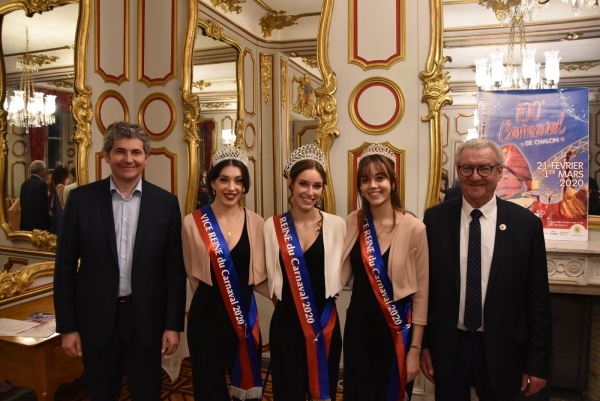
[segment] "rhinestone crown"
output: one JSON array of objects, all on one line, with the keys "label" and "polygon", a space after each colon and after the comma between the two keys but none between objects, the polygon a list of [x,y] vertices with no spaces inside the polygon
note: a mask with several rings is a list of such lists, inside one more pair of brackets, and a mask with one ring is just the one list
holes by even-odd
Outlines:
[{"label": "rhinestone crown", "polygon": [[325,171],[327,168],[327,163],[325,154],[314,144],[308,144],[302,146],[298,149],[294,150],[287,161],[285,168],[283,173],[285,178],[289,177],[290,170],[294,165],[300,161],[305,160],[313,160],[319,163]]},{"label": "rhinestone crown", "polygon": [[358,159],[358,163],[364,158],[371,155],[380,155],[388,158],[393,161],[395,166],[396,161],[396,157],[393,151],[387,146],[381,143],[376,143],[370,145],[366,148]]},{"label": "rhinestone crown", "polygon": [[228,146],[221,149],[214,153],[212,157],[212,162],[211,166],[215,167],[214,166],[225,160],[237,160],[241,162],[247,167],[249,160],[247,154],[241,149],[232,146]]}]

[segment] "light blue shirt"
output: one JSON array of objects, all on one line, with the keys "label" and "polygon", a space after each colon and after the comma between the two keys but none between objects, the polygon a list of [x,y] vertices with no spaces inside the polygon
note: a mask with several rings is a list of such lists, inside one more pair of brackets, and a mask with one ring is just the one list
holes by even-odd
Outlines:
[{"label": "light blue shirt", "polygon": [[141,176],[131,195],[127,199],[122,195],[115,185],[111,175],[110,180],[110,188],[112,196],[112,203],[116,240],[119,269],[119,291],[118,296],[126,296],[131,294],[131,280],[133,253],[141,201],[142,187],[142,183]]}]

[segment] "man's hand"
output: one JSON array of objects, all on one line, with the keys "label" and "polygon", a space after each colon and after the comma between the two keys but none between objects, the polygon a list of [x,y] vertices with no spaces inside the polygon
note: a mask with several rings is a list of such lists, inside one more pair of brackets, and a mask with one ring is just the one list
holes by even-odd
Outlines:
[{"label": "man's hand", "polygon": [[532,376],[527,374],[523,374],[522,378],[522,382],[521,391],[526,391],[526,396],[530,396],[530,395],[538,393],[546,384],[546,380]]},{"label": "man's hand", "polygon": [[420,360],[421,369],[425,377],[430,381],[435,384],[434,375],[434,370],[429,350],[427,349],[421,349]]},{"label": "man's hand", "polygon": [[174,331],[170,330],[165,330],[163,334],[162,340],[161,353],[164,355],[171,355],[177,350],[180,339],[179,332]]},{"label": "man's hand", "polygon": [[62,334],[62,345],[63,349],[68,356],[73,357],[82,357],[81,345],[81,341],[80,337],[79,332],[75,331],[70,333]]}]

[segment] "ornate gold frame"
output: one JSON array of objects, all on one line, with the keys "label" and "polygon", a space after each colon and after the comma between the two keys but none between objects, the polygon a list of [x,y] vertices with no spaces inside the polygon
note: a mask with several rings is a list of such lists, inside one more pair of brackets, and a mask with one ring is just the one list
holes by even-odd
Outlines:
[{"label": "ornate gold frame", "polygon": [[430,10],[431,34],[430,49],[425,70],[419,74],[424,86],[423,91],[422,102],[427,103],[429,108],[429,113],[420,119],[424,122],[429,122],[430,140],[430,171],[426,203],[425,207],[428,208],[437,204],[439,200],[438,196],[441,179],[442,161],[442,110],[445,105],[450,105],[454,102],[451,97],[447,95],[450,89],[448,73],[443,71],[443,67],[446,61],[451,61],[451,57],[443,56],[443,13],[442,0],[429,0]]},{"label": "ornate gold frame", "polygon": [[31,264],[13,272],[4,271],[0,272],[0,306],[48,292],[53,291],[53,285],[47,285],[42,288],[35,288],[27,291],[27,288],[32,285],[33,281],[38,277],[50,275],[54,275],[54,261]]},{"label": "ornate gold frame", "polygon": [[[403,117],[405,110],[405,99],[402,90],[395,82],[388,78],[380,76],[374,76],[366,79],[362,81],[355,87],[350,96],[348,104],[350,117],[355,126],[367,134],[376,135],[384,134],[391,131],[399,124]],[[357,97],[360,91],[367,86],[376,83],[381,83],[389,86],[394,92],[398,98],[398,112],[395,118],[391,119],[388,123],[377,128],[367,126],[356,113],[355,106],[358,99]]]},{"label": "ornate gold frame", "polygon": [[198,122],[201,118],[199,101],[196,95],[192,93],[193,51],[197,28],[201,28],[207,36],[226,43],[232,46],[238,51],[237,64],[237,89],[238,93],[237,112],[237,119],[235,123],[236,140],[235,146],[243,149],[244,119],[243,114],[245,109],[244,100],[244,76],[243,72],[244,64],[244,49],[236,39],[225,33],[223,28],[215,20],[209,21],[198,17],[198,3],[194,0],[187,0],[188,11],[187,16],[186,33],[183,50],[182,71],[181,99],[184,111],[183,120],[184,134],[183,141],[187,143],[188,167],[188,175],[184,214],[190,214],[195,210],[197,193],[197,184],[199,180],[199,167],[198,148],[200,144],[200,139],[196,128]]},{"label": "ornate gold frame", "polygon": [[[12,144],[11,148],[11,152],[13,155],[14,156],[20,158],[20,157],[24,157],[28,152],[28,147],[26,142],[22,140],[17,140]],[[15,151],[15,145],[17,145],[18,144],[22,144],[24,148],[23,153],[21,154],[17,154]]]},{"label": "ornate gold frame", "polygon": [[171,152],[166,146],[162,146],[164,147],[156,148],[152,147],[149,156],[154,155],[165,155],[169,156],[172,160],[172,164],[173,168],[171,172],[171,176],[173,184],[173,194],[177,196],[178,192],[178,163],[177,161],[178,157],[177,153]]},{"label": "ornate gold frame", "polygon": [[[48,11],[55,7],[71,4],[79,4],[79,14],[75,40],[75,72],[74,93],[72,103],[72,115],[75,122],[75,130],[74,139],[77,144],[78,153],[77,160],[77,178],[80,186],[89,183],[89,176],[87,160],[91,147],[91,124],[93,113],[91,100],[92,88],[86,85],[86,64],[91,14],[91,0],[55,0],[51,2],[35,0],[12,0],[0,5],[0,15],[17,10],[23,10],[27,16]],[[55,250],[56,236],[44,231],[35,230],[34,232],[14,231],[7,221],[6,208],[0,207],[0,224],[8,239],[12,241],[17,240],[23,240],[31,242],[36,247],[51,251]],[[6,142],[7,129],[6,114],[5,110],[0,110],[0,195],[2,199],[6,198],[6,185],[4,185],[7,173],[6,168],[7,147]],[[4,101],[5,93],[4,80],[0,80],[0,101]],[[0,78],[4,75],[4,65],[3,60],[0,64]]]},{"label": "ornate gold frame", "polygon": [[[177,110],[176,106],[174,102],[169,96],[164,93],[160,92],[154,92],[147,96],[141,103],[138,110],[138,123],[144,128],[151,140],[156,141],[164,140],[166,138],[172,133],[176,125],[177,117]],[[152,133],[145,124],[144,116],[144,112],[148,104],[157,99],[165,101],[170,109],[172,116],[171,120],[167,128],[159,135]]]},{"label": "ornate gold frame", "polygon": [[257,105],[256,98],[257,100],[256,91],[256,83],[254,78],[255,74],[256,66],[256,61],[253,53],[251,49],[246,48],[242,56],[243,61],[245,64],[245,60],[246,54],[250,55],[252,62],[252,74],[251,78],[252,86],[252,103],[253,111],[247,111],[244,104],[244,111],[246,116],[251,118],[256,115],[256,103]]},{"label": "ornate gold frame", "polygon": [[96,73],[101,76],[105,83],[113,83],[119,86],[124,82],[129,80],[130,67],[129,62],[129,52],[130,48],[129,46],[130,36],[129,13],[129,0],[125,0],[123,5],[124,9],[124,22],[123,20],[124,28],[124,39],[123,47],[124,69],[123,73],[117,77],[107,75],[105,71],[100,66],[100,50],[99,46],[100,34],[100,29],[99,22],[100,14],[98,9],[99,5],[99,2],[97,2],[94,24],[94,68]]},{"label": "ornate gold frame", "polygon": [[[253,123],[249,122],[245,124],[244,131],[244,145],[247,151],[251,151],[255,148],[257,141],[257,134],[256,129]],[[251,128],[254,136],[254,139],[252,143],[252,146],[248,146],[248,144],[246,140],[246,131],[249,129],[247,128]]]},{"label": "ornate gold frame", "polygon": [[130,114],[127,102],[120,92],[110,89],[105,91],[100,94],[96,101],[95,112],[95,116],[96,124],[98,128],[102,135],[104,135],[106,130],[102,122],[101,117],[101,106],[105,99],[111,97],[115,98],[122,105],[124,114],[124,121],[130,121]]}]

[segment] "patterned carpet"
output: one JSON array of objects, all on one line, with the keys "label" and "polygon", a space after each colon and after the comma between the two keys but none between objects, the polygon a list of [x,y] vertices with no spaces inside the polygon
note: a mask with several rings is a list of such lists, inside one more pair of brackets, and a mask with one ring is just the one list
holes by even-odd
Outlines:
[{"label": "patterned carpet", "polygon": [[[163,371],[162,380],[162,401],[194,401],[192,382],[192,373],[189,359],[185,359],[182,364],[180,374],[177,380],[172,383],[166,372]],[[56,401],[89,401],[86,390],[83,377],[71,383],[62,386],[56,391],[55,398]],[[126,377],[123,377],[123,389],[120,401],[130,401],[131,399],[127,384]],[[264,401],[273,401],[273,396],[270,377],[263,398]],[[343,401],[340,390],[338,389],[337,401]],[[266,369],[262,370],[263,381],[266,374]]]}]

